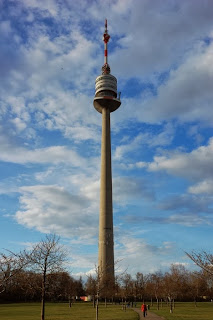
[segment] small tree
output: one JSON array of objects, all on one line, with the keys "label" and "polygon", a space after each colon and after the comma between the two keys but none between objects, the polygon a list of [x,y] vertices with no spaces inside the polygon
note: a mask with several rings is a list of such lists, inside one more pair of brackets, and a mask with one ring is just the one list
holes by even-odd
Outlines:
[{"label": "small tree", "polygon": [[87,294],[91,295],[93,300],[93,306],[95,309],[95,297],[97,293],[97,279],[93,278],[92,275],[89,275],[87,281],[85,285]]},{"label": "small tree", "polygon": [[41,292],[41,320],[45,320],[45,303],[46,295],[47,279],[47,275],[56,272],[62,271],[62,265],[65,260],[66,256],[64,249],[59,243],[60,238],[55,235],[47,235],[46,238],[34,246],[31,253],[28,255],[28,259],[31,263],[31,267],[37,272],[41,273],[42,277]]}]

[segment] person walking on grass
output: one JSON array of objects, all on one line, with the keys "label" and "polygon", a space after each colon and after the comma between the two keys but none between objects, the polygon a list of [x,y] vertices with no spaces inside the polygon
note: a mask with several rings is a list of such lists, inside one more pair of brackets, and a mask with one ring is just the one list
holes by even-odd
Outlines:
[{"label": "person walking on grass", "polygon": [[145,303],[143,303],[141,307],[141,310],[143,313],[144,318],[147,314],[147,307]]}]

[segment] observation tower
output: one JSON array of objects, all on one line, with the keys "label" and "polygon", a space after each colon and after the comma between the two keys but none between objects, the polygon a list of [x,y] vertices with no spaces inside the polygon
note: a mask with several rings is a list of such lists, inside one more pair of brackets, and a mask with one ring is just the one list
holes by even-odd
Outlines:
[{"label": "observation tower", "polygon": [[104,64],[102,67],[102,74],[96,78],[95,87],[94,107],[98,112],[102,114],[102,129],[101,152],[101,172],[100,195],[100,205],[99,228],[99,255],[98,262],[99,278],[101,282],[103,279],[114,281],[114,251],[113,228],[113,217],[112,194],[112,181],[111,158],[111,147],[110,124],[110,113],[113,112],[119,108],[121,104],[120,97],[117,97],[117,80],[114,76],[110,74],[110,67],[108,63],[108,54],[107,47],[110,37],[107,28],[107,20],[105,20],[105,31],[103,35],[104,47]]}]

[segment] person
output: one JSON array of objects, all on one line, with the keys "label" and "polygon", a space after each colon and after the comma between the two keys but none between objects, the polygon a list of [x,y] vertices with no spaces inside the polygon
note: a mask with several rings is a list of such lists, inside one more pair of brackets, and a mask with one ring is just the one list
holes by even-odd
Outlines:
[{"label": "person", "polygon": [[141,310],[143,313],[144,318],[147,314],[147,307],[145,303],[143,303],[141,307]]}]

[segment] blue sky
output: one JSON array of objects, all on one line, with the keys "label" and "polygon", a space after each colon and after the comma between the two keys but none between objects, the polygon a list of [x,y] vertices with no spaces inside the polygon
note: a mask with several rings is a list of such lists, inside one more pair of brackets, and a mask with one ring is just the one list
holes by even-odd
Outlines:
[{"label": "blue sky", "polygon": [[27,0],[0,0],[0,198],[0,247],[16,251],[27,248],[44,237],[45,233],[56,232],[69,251],[70,269],[75,277],[92,271],[97,263],[99,204],[101,122],[101,116],[93,107],[96,77],[100,74],[104,59],[102,36],[104,29],[104,19],[108,18],[108,29],[111,37],[108,48],[111,73],[117,77],[122,104],[111,116],[115,260],[119,261],[116,268],[118,272],[125,270],[133,275],[139,271],[144,273],[167,270],[172,263],[180,263],[192,270],[194,266],[185,255],[184,251],[212,250],[213,200],[213,89],[213,5],[212,1],[184,0],[113,0],[97,1]]}]

